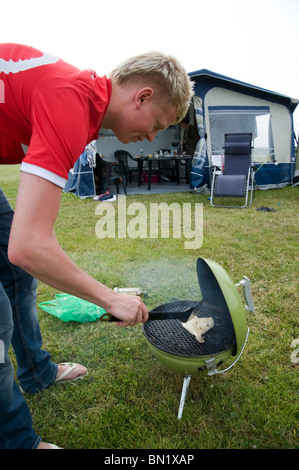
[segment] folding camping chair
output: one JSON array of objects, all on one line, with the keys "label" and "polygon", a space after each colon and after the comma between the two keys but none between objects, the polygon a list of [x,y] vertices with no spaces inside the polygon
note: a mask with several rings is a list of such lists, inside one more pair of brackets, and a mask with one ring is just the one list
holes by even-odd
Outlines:
[{"label": "folding camping chair", "polygon": [[[251,163],[252,137],[251,133],[240,133],[236,134],[225,134],[224,161],[224,165],[222,175],[213,167],[213,174],[211,190],[210,202],[212,206],[217,207],[243,208],[247,206],[249,200],[249,207],[251,207],[254,190],[254,169]],[[213,203],[215,197],[224,198],[245,198],[244,205],[222,205]],[[251,190],[251,195],[248,199],[249,190]]]}]

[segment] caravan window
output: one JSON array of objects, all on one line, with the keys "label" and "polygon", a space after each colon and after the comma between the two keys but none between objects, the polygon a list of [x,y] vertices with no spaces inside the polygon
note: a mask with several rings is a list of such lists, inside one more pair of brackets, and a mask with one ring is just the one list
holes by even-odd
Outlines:
[{"label": "caravan window", "polygon": [[253,160],[257,162],[262,162],[275,161],[270,109],[270,106],[259,107],[221,106],[212,106],[208,108],[209,112],[209,121],[211,145],[212,154],[218,155],[223,153],[224,141],[224,134],[229,133],[252,133],[253,137]]}]

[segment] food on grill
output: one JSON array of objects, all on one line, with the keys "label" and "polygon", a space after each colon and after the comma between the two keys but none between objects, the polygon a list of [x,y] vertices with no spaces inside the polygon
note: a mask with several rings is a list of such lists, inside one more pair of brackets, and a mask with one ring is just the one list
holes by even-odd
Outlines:
[{"label": "food on grill", "polygon": [[204,340],[202,336],[204,334],[212,328],[214,327],[214,321],[212,317],[204,318],[200,318],[196,316],[190,320],[186,322],[187,323],[182,322],[182,326],[191,334],[195,336],[197,340],[201,343],[204,343]]}]

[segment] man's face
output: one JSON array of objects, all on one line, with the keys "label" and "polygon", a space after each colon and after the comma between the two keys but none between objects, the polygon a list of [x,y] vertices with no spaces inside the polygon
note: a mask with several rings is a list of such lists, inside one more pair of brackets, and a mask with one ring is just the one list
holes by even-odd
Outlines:
[{"label": "man's face", "polygon": [[114,130],[115,135],[122,143],[126,144],[132,142],[142,141],[146,138],[149,142],[153,141],[159,130],[167,129],[176,119],[176,109],[173,105],[161,106],[157,99],[153,101],[153,97],[145,92],[135,100],[134,105],[127,109],[122,115],[122,116]]}]

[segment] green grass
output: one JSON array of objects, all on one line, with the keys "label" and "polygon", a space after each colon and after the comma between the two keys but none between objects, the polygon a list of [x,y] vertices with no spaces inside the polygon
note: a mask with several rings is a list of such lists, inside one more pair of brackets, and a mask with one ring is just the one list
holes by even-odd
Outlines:
[{"label": "green grass", "polygon": [[[236,283],[245,275],[250,278],[256,312],[247,316],[250,333],[248,343],[239,362],[225,374],[209,377],[205,372],[192,377],[182,419],[176,420],[183,379],[181,375],[164,368],[151,355],[141,327],[123,329],[112,325],[95,322],[82,324],[62,322],[38,308],[45,349],[51,351],[53,361],[76,361],[86,365],[90,375],[82,381],[54,386],[40,394],[26,396],[34,421],[34,427],[44,440],[65,448],[118,449],[285,449],[298,447],[298,366],[291,362],[291,342],[299,337],[298,326],[298,188],[289,187],[281,190],[257,191],[251,209],[236,210],[212,208],[206,195],[196,196],[188,193],[127,197],[127,203],[142,202],[148,209],[151,202],[203,203],[204,211],[203,246],[196,250],[184,250],[184,239],[100,239],[95,236],[95,226],[100,217],[95,214],[97,203],[92,200],[80,200],[71,195],[63,194],[60,211],[55,228],[60,243],[74,261],[93,276],[111,287],[137,286],[149,291],[145,302],[149,309],[175,297],[194,300],[198,295],[196,261],[198,257],[210,257],[224,267]],[[0,184],[14,207],[18,180],[18,167],[0,167]],[[38,289],[38,302],[52,299],[57,291],[41,283]],[[273,207],[277,212],[260,212],[255,210],[261,206]],[[117,212],[117,201],[112,205]]]}]

